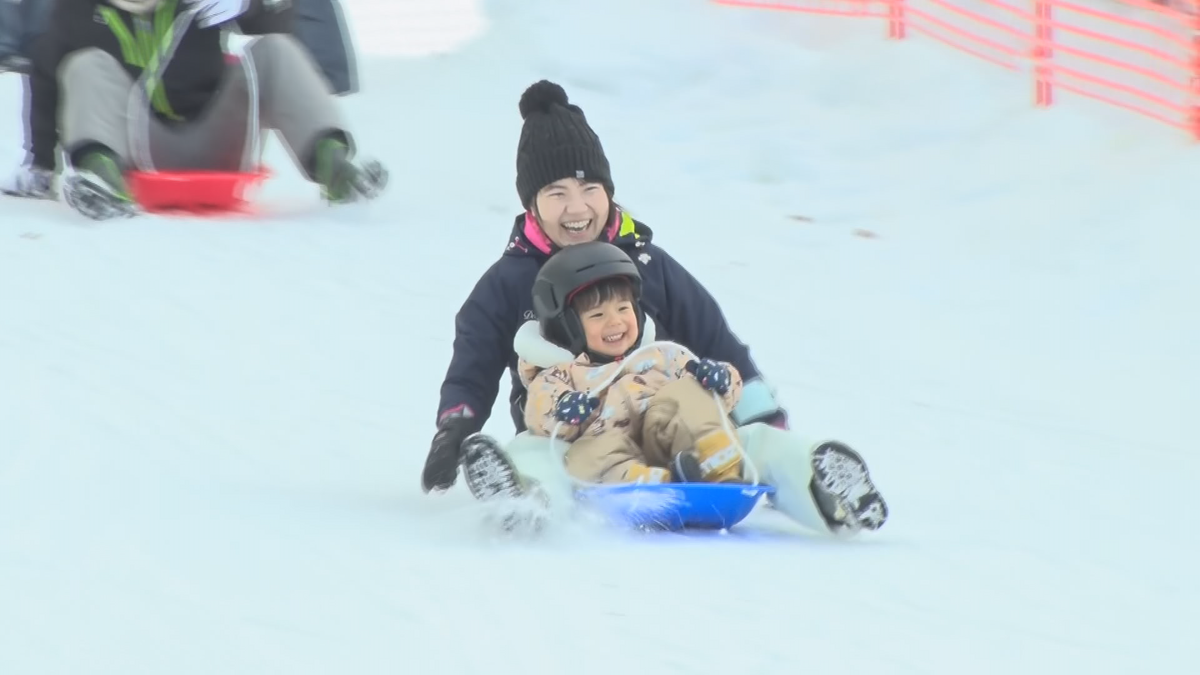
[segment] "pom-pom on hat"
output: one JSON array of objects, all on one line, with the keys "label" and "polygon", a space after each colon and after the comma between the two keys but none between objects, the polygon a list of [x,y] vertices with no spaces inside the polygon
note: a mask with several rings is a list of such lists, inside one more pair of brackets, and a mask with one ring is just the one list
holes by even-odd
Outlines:
[{"label": "pom-pom on hat", "polygon": [[524,123],[518,144],[516,186],[523,207],[528,208],[539,190],[551,183],[566,178],[574,178],[602,184],[611,198],[614,193],[609,164],[599,138],[588,124],[582,110],[569,102],[566,92],[560,85],[546,80],[541,80],[528,87],[520,99],[519,107]]}]

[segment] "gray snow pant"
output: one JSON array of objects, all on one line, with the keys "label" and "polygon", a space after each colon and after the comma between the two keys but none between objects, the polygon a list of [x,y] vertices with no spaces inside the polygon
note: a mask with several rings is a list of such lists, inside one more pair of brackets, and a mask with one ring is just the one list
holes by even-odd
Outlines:
[{"label": "gray snow pant", "polygon": [[[250,59],[231,66],[203,113],[191,121],[175,124],[164,122],[150,112],[144,98],[134,91],[135,82],[115,57],[94,47],[73,52],[65,59],[59,70],[62,142],[69,155],[96,143],[112,150],[126,167],[147,170],[206,170],[223,171],[252,170],[258,163],[257,145],[262,129],[275,129],[305,175],[312,179],[311,158],[316,140],[329,132],[341,132],[352,143],[328,86],[310,56],[291,35],[273,34],[260,37],[247,46]],[[252,71],[257,88],[257,107],[253,106],[247,70]]]}]

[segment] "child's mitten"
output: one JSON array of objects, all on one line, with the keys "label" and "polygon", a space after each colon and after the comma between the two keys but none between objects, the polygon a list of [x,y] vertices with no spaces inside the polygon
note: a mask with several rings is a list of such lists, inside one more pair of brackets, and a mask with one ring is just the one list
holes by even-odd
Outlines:
[{"label": "child's mitten", "polygon": [[708,358],[688,361],[685,365],[685,369],[694,376],[701,386],[710,391],[723,395],[727,392],[731,384],[731,375],[727,366],[717,361]]},{"label": "child's mitten", "polygon": [[575,391],[567,391],[559,397],[555,410],[555,418],[564,423],[572,425],[579,425],[591,415],[599,407],[600,401],[597,397],[589,397],[586,393]]}]

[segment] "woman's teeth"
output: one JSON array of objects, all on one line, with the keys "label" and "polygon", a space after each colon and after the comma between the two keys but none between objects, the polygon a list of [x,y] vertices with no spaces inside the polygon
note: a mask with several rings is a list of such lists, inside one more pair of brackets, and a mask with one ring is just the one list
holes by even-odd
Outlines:
[{"label": "woman's teeth", "polygon": [[567,230],[574,232],[582,232],[590,225],[591,219],[566,222],[562,223],[562,227]]}]

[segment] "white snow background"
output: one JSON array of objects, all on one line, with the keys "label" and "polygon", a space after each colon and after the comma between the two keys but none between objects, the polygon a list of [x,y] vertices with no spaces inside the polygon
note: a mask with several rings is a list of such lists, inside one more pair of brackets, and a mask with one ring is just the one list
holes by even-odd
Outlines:
[{"label": "white snow background", "polygon": [[[273,139],[266,155],[275,172],[254,219],[147,217],[95,224],[59,204],[0,199],[0,674],[563,673],[1181,674],[1197,672],[1197,411],[1200,271],[1200,149],[1176,132],[1066,96],[1050,111],[1032,109],[1032,82],[922,39],[889,43],[879,22],[720,8],[699,0],[345,2],[362,58],[362,93],[341,101],[363,152],[387,162],[390,192],[370,208],[327,209]],[[766,510],[724,536],[649,536],[569,527],[538,542],[507,542],[488,533],[464,488],[428,497],[418,487],[460,303],[502,249],[519,206],[513,182],[521,91],[541,77],[561,82],[603,138],[619,198],[713,292],[805,434],[842,438],[864,453],[893,513],[883,531],[849,542],[813,539]],[[10,111],[0,153],[10,167],[20,156],[18,79],[0,76],[0,109]],[[505,383],[487,431],[510,437]]]}]

